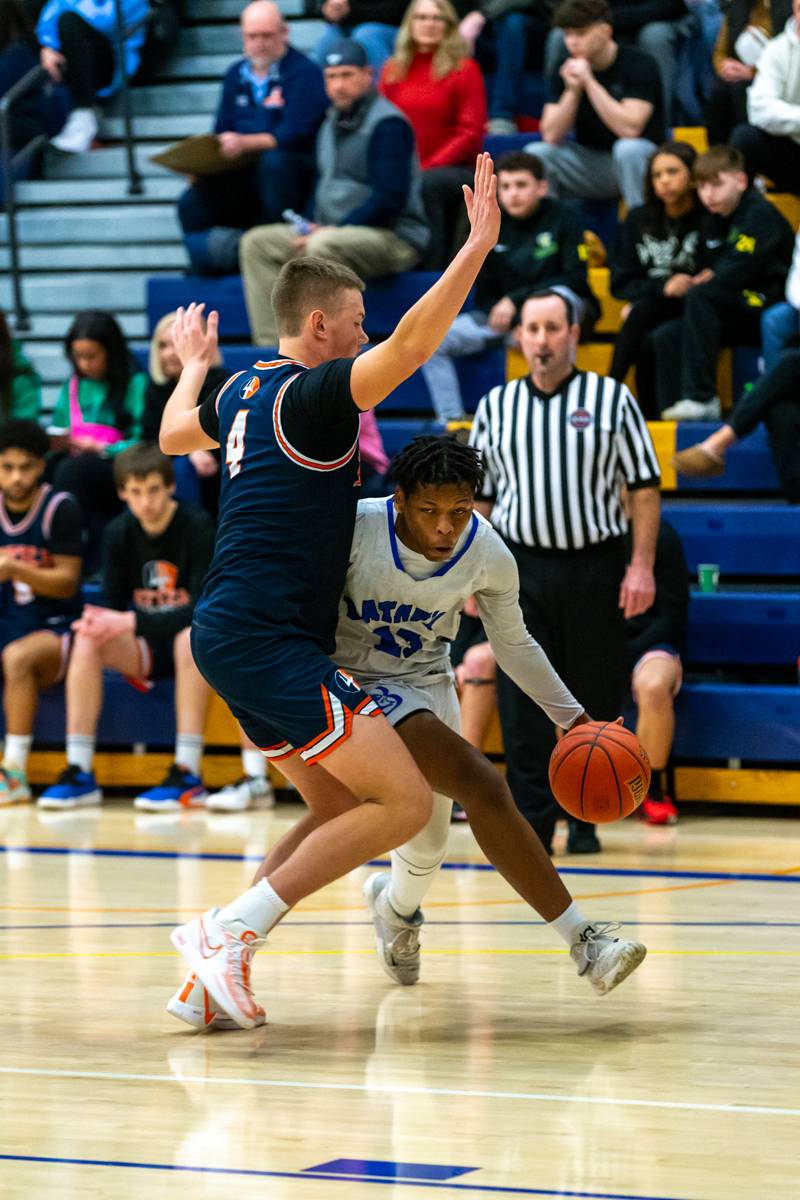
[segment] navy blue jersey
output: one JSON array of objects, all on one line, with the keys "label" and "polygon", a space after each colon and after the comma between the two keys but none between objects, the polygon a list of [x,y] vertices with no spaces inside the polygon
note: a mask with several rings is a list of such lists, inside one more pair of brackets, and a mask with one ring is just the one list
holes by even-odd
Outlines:
[{"label": "navy blue jersey", "polygon": [[359,412],[350,392],[351,359],[338,359],[311,369],[294,360],[283,358],[257,364],[233,377],[199,407],[201,426],[222,447],[223,468],[217,536],[212,564],[195,611],[196,624],[209,628],[309,638],[326,654],[333,653],[339,600],[343,589],[354,527],[359,478]]},{"label": "navy blue jersey", "polygon": [[[0,553],[40,567],[51,565],[54,555],[79,557],[82,552],[82,534],[79,508],[76,499],[67,492],[54,492],[49,484],[43,484],[32,506],[24,513],[10,512],[0,494]],[[35,631],[50,628],[60,633],[81,611],[79,594],[67,600],[39,596],[25,583],[10,580],[0,584],[0,644],[4,645]]]}]

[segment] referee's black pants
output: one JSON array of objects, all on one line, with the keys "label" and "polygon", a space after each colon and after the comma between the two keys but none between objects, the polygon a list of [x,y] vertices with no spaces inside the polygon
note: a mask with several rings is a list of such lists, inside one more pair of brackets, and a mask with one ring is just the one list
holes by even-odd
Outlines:
[{"label": "referee's black pants", "polygon": [[[517,562],[520,578],[520,603],[527,628],[544,649],[557,672],[592,718],[613,720],[620,715],[627,687],[624,617],[619,606],[619,591],[626,564],[625,539],[617,538],[579,551],[542,551],[507,542]],[[548,784],[548,763],[555,741],[555,729],[546,714],[502,672],[498,670],[497,691],[507,768],[507,780],[517,807],[539,835],[546,848],[550,848],[556,820],[562,815]]]}]

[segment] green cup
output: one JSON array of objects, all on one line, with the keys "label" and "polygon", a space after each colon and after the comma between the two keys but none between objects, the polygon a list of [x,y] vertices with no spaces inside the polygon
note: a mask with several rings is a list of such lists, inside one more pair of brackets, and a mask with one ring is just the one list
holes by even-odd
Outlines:
[{"label": "green cup", "polygon": [[701,592],[706,593],[713,593],[717,591],[719,580],[719,564],[698,564],[698,581]]}]

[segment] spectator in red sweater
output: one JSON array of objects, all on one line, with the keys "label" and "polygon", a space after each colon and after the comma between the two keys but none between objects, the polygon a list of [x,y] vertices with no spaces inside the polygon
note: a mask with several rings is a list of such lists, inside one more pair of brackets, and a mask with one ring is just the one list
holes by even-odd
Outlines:
[{"label": "spectator in red sweater", "polygon": [[400,26],[393,57],[386,62],[380,77],[379,91],[406,114],[414,130],[423,174],[423,197],[432,238],[424,266],[432,270],[444,269],[452,257],[453,245],[460,240],[459,225],[463,206],[462,185],[471,181],[476,154],[480,151],[487,120],[486,94],[480,69],[470,56],[458,29],[458,15],[449,0],[412,0]]}]

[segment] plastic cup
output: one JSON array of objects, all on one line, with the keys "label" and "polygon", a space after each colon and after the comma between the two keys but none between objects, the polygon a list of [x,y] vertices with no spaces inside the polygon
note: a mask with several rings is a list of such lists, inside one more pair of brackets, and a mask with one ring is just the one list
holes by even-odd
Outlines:
[{"label": "plastic cup", "polygon": [[717,591],[719,580],[719,564],[698,564],[698,581],[701,592],[706,593],[713,593]]}]

